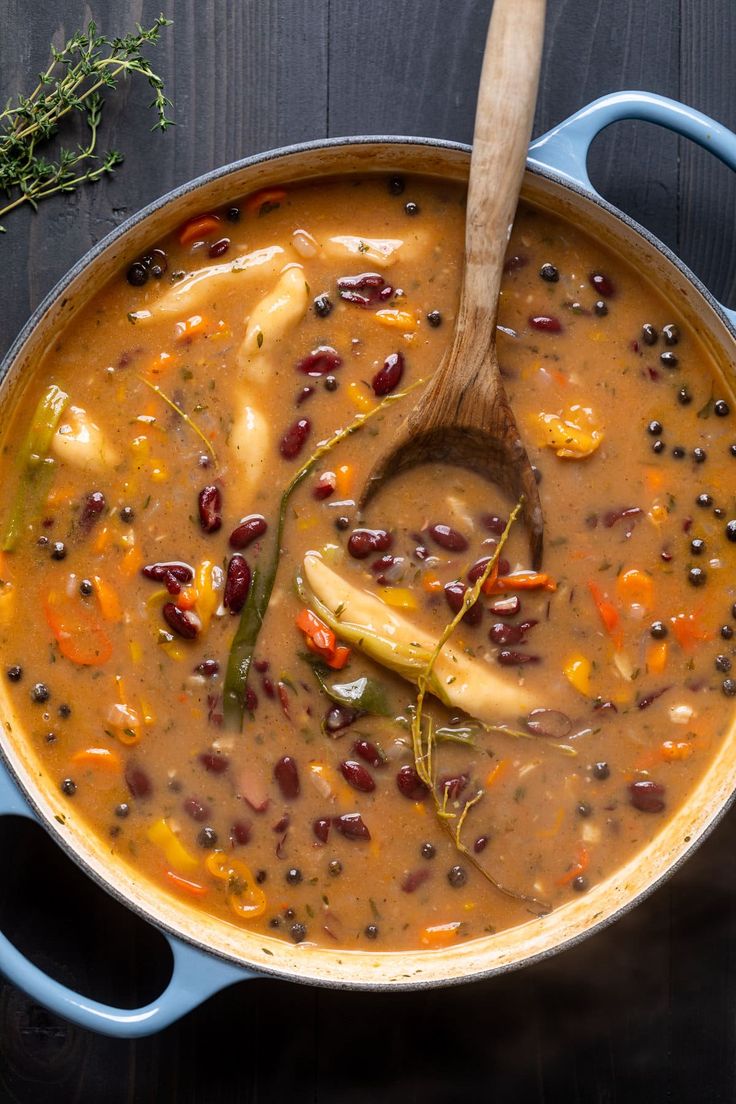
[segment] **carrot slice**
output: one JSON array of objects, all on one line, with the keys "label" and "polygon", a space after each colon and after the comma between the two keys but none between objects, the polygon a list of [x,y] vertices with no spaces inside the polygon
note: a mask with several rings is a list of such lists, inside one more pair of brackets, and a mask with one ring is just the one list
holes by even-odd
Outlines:
[{"label": "carrot slice", "polygon": [[710,640],[713,634],[703,628],[699,621],[700,611],[692,613],[682,612],[669,618],[673,633],[678,643],[683,650],[690,651],[696,644]]},{"label": "carrot slice", "polygon": [[492,574],[483,586],[484,593],[488,594],[516,590],[546,589],[552,591],[557,590],[557,584],[548,574],[530,571],[521,571],[505,576],[498,576],[489,587]]},{"label": "carrot slice", "polygon": [[165,875],[175,888],[195,898],[201,898],[205,896],[208,891],[206,887],[182,877],[172,871],[167,869]]},{"label": "carrot slice", "polygon": [[267,188],[252,194],[245,203],[245,210],[248,215],[253,216],[257,216],[268,213],[271,210],[278,207],[287,194],[286,190],[279,188]]},{"label": "carrot slice", "polygon": [[71,760],[78,767],[87,767],[111,773],[119,773],[122,769],[120,756],[114,751],[105,747],[90,747],[85,749],[81,749],[72,755]]},{"label": "carrot slice", "polygon": [[107,621],[118,622],[122,621],[123,611],[122,606],[117,593],[113,587],[99,576],[95,575],[93,581],[96,595],[102,615]]},{"label": "carrot slice", "polygon": [[64,592],[50,591],[43,606],[47,622],[57,640],[61,654],[66,658],[82,666],[101,666],[110,659],[113,649],[112,643],[102,626],[88,610],[82,607],[77,599],[69,597]]},{"label": "carrot slice", "polygon": [[589,581],[588,586],[605,629],[612,638],[617,649],[622,647],[623,640],[619,625],[620,617],[617,608],[606,598],[598,585],[594,581]]},{"label": "carrot slice", "polygon": [[214,231],[218,229],[220,221],[219,217],[211,214],[207,214],[195,217],[184,223],[179,232],[179,241],[182,246],[188,244],[197,239],[205,238]]},{"label": "carrot slice", "polygon": [[455,942],[458,936],[458,932],[460,927],[460,921],[443,924],[430,926],[421,929],[419,937],[419,941],[422,946],[429,947],[443,947],[448,946]]},{"label": "carrot slice", "polygon": [[575,863],[563,876],[556,880],[557,885],[562,886],[570,884],[575,878],[584,873],[589,864],[590,858],[589,852],[583,844],[578,844],[577,858]]}]

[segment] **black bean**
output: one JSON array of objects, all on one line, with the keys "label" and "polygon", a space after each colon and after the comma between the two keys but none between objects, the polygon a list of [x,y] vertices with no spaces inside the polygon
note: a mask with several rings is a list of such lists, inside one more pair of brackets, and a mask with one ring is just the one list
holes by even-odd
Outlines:
[{"label": "black bean", "polygon": [[7,668],[6,673],[8,679],[12,682],[18,682],[22,679],[23,673],[22,667],[19,665],[12,665]]},{"label": "black bean", "polygon": [[52,543],[51,552],[51,558],[57,561],[60,561],[66,559],[67,551],[65,544],[61,541],[57,541]]},{"label": "black bean", "polygon": [[353,530],[348,542],[348,551],[355,559],[363,559],[374,552],[380,552],[387,551],[391,546],[393,542],[392,534],[386,530],[360,528]]},{"label": "black bean", "polygon": [[147,282],[149,275],[147,267],[140,262],[136,261],[128,268],[127,275],[127,281],[133,286],[138,287],[142,286]]},{"label": "black bean", "polygon": [[695,587],[699,587],[705,584],[707,580],[707,573],[703,568],[697,567],[691,567],[688,573],[688,582]]},{"label": "black bean", "polygon": [[725,417],[729,415],[730,411],[729,404],[724,400],[717,400],[714,404],[714,413],[719,417]]},{"label": "black bean", "polygon": [[730,672],[732,665],[732,663],[728,656],[720,654],[715,657],[715,666],[718,671],[723,673]]},{"label": "black bean", "polygon": [[467,880],[467,875],[463,867],[459,865],[454,865],[448,872],[447,878],[450,885],[454,888],[459,888],[465,885]]},{"label": "black bean", "polygon": [[197,844],[201,847],[207,849],[211,849],[217,846],[218,839],[217,832],[210,826],[204,826],[197,835]]},{"label": "black bean", "polygon": [[680,332],[678,328],[675,324],[667,324],[662,327],[662,333],[666,344],[670,346],[674,346],[678,344],[680,337]]},{"label": "black bean", "polygon": [[322,293],[315,298],[313,304],[315,312],[321,318],[327,317],[331,312],[333,308],[333,305],[329,297],[326,293]]},{"label": "black bean", "polygon": [[369,793],[375,791],[375,782],[365,766],[355,760],[346,760],[339,763],[340,771],[345,779],[352,787],[360,792]]},{"label": "black bean", "polygon": [[290,868],[285,875],[286,882],[291,885],[298,885],[302,880],[302,872],[297,868]]},{"label": "black bean", "polygon": [[364,934],[368,939],[375,940],[379,934],[379,930],[376,924],[368,924],[364,930]]},{"label": "black bean", "polygon": [[669,369],[673,369],[677,367],[679,362],[677,357],[673,352],[665,351],[661,353],[659,358],[662,365]]},{"label": "black bean", "polygon": [[427,313],[427,321],[430,326],[434,328],[438,328],[442,322],[442,317],[439,311],[434,310]]},{"label": "black bean", "polygon": [[31,698],[34,703],[39,704],[45,703],[50,698],[50,692],[46,684],[38,682],[34,685],[31,691]]},{"label": "black bean", "polygon": [[608,307],[606,303],[602,300],[598,300],[594,305],[595,314],[602,317],[608,315]]},{"label": "black bean", "polygon": [[418,204],[410,201],[405,204],[405,212],[407,215],[412,217],[417,215],[419,213],[420,209]]},{"label": "black bean", "polygon": [[429,860],[435,857],[436,853],[436,847],[430,842],[426,842],[421,845],[420,852],[421,856],[426,859]]},{"label": "black bean", "polygon": [[539,270],[539,276],[547,282],[554,283],[558,282],[559,278],[559,270],[552,263],[544,263]]},{"label": "black bean", "polygon": [[594,777],[598,780],[605,780],[609,778],[610,774],[610,769],[608,763],[604,761],[599,761],[593,765],[592,772]]},{"label": "black bean", "polygon": [[645,323],[642,327],[641,334],[643,342],[649,346],[655,345],[659,336],[658,332],[654,326],[649,323]]},{"label": "black bean", "polygon": [[332,822],[335,828],[346,838],[352,840],[370,841],[371,837],[369,830],[358,813],[352,813],[333,817]]}]

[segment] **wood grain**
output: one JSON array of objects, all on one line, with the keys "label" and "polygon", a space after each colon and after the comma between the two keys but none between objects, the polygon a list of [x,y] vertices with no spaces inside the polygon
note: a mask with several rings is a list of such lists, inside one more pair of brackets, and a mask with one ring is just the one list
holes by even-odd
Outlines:
[{"label": "wood grain", "polygon": [[[0,1100],[5,1104],[149,1104],[277,1104],[294,1099],[321,1104],[452,1104],[472,1100],[540,1104],[684,1104],[733,1102],[736,1081],[736,822],[731,814],[676,876],[625,918],[574,950],[515,974],[442,992],[394,995],[351,994],[265,981],[236,986],[154,1039],[122,1044],[77,1030],[47,1014],[10,986],[0,984]],[[139,206],[196,173],[258,149],[331,133],[420,133],[470,141],[489,0],[84,0],[2,0],[0,44],[0,97],[22,88],[46,60],[48,43],[77,28],[91,14],[106,30],[121,31],[164,10],[177,20],[155,56],[175,101],[176,128],[163,138],[150,135],[146,89],[134,84],[108,105],[105,142],[123,148],[127,161],[112,182],[13,216],[0,243],[4,273],[0,344],[4,349],[40,298],[87,247]],[[732,76],[736,31],[736,8],[731,0],[549,0],[546,48],[535,127],[537,134],[602,92],[640,86],[682,98],[736,128],[736,89]],[[162,984],[168,962],[156,938],[81,878],[68,861],[26,827],[5,821],[0,826],[3,872],[0,926],[51,972],[90,993],[132,1006]],[[722,296],[736,301],[735,179],[710,157],[654,127],[622,123],[598,139],[591,158],[592,177],[606,195],[659,234]]]}]

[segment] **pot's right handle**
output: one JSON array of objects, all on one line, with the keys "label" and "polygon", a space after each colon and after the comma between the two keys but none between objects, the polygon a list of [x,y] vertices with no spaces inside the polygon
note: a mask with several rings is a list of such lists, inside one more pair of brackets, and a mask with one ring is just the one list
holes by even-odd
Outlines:
[{"label": "pot's right handle", "polygon": [[[260,976],[247,968],[229,963],[163,932],[173,954],[172,974],[168,984],[159,997],[145,1006],[134,1009],[121,1009],[87,998],[51,978],[22,954],[6,936],[0,932],[0,971],[6,978],[36,1001],[55,1013],[84,1028],[115,1037],[129,1039],[149,1035],[168,1026],[218,992],[234,983]],[[14,782],[5,763],[0,760],[0,815],[18,815],[33,820],[37,818]]]},{"label": "pot's right handle", "polygon": [[[529,164],[556,171],[594,196],[599,196],[588,177],[587,166],[589,148],[594,138],[610,124],[623,120],[641,120],[663,126],[695,142],[715,155],[730,168],[736,170],[736,134],[702,113],[679,102],[653,93],[638,91],[620,91],[595,100],[534,141],[529,148]],[[720,305],[732,325],[736,328],[736,311]]]}]

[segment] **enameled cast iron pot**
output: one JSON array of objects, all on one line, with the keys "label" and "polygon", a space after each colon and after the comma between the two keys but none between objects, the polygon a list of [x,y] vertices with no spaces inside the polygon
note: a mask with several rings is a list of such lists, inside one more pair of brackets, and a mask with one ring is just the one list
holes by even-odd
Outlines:
[{"label": "enameled cast iron pot", "polygon": [[[688,803],[665,825],[650,846],[604,882],[545,917],[458,947],[426,952],[339,951],[275,941],[194,911],[165,894],[122,862],[111,858],[104,844],[89,833],[41,770],[29,742],[24,741],[7,692],[0,688],[0,750],[0,815],[18,814],[37,819],[68,854],[113,895],[164,931],[173,953],[173,976],[161,996],[143,1009],[121,1010],[87,999],[44,975],[0,933],[0,971],[42,1004],[80,1025],[120,1037],[140,1036],[161,1029],[229,984],[266,974],[335,987],[388,990],[436,986],[487,977],[552,954],[607,924],[652,890],[684,860],[726,811],[736,793],[736,725],[732,728]],[[6,406],[59,330],[108,278],[123,269],[149,245],[195,214],[270,185],[355,172],[398,171],[467,180],[469,147],[429,139],[361,137],[329,140],[266,153],[217,170],[170,193],[122,225],[82,259],[42,303],[19,336],[0,369],[0,409]],[[625,256],[676,305],[686,323],[696,329],[718,364],[729,366],[736,361],[736,313],[721,306],[683,264],[659,241],[596,194],[585,171],[589,144],[604,127],[621,119],[639,119],[662,125],[699,143],[736,170],[736,136],[706,117],[672,100],[641,92],[621,92],[597,100],[531,144],[522,195],[526,201],[572,221],[591,236]]]}]

